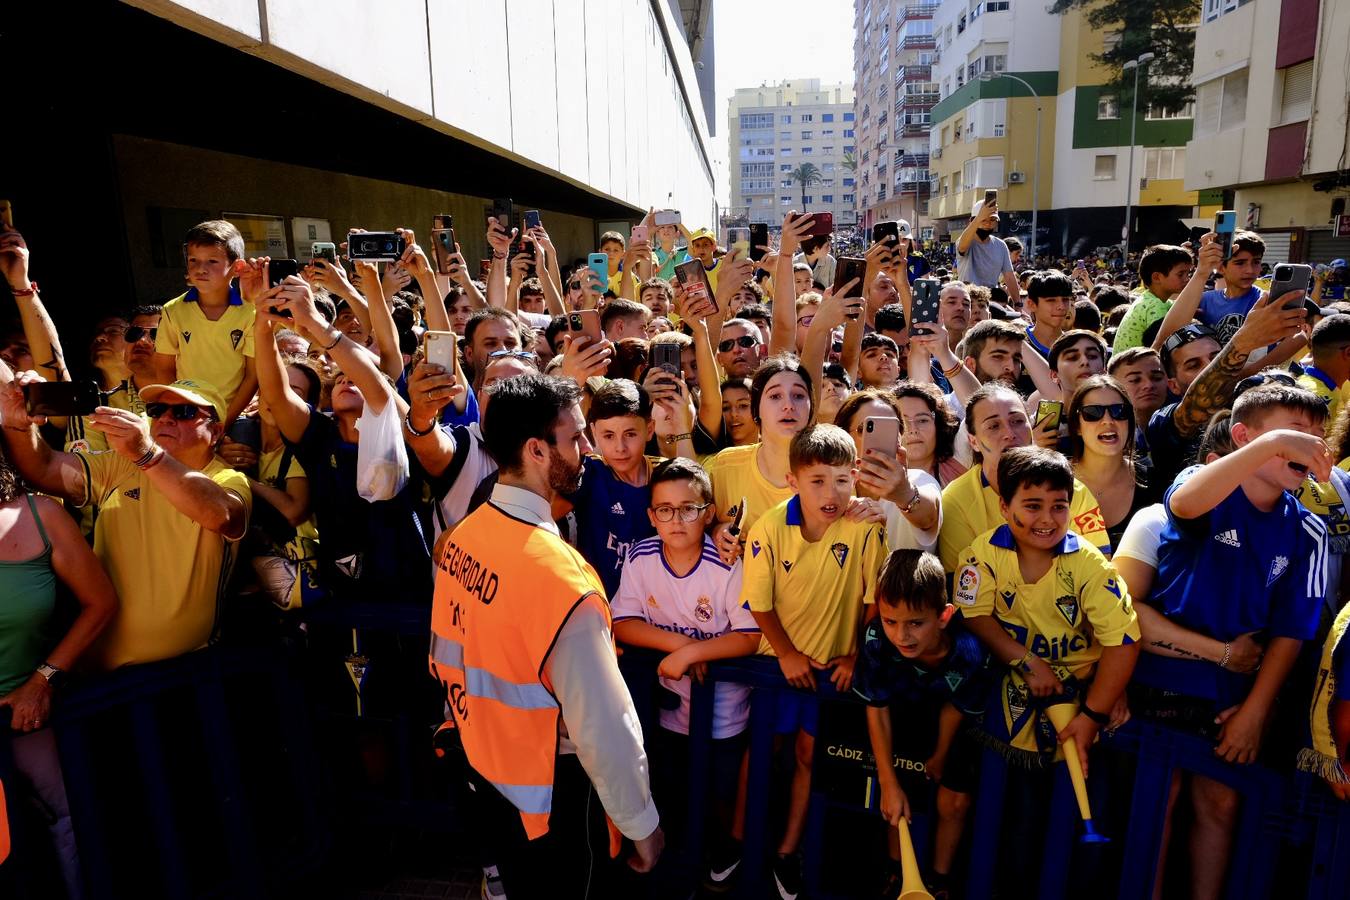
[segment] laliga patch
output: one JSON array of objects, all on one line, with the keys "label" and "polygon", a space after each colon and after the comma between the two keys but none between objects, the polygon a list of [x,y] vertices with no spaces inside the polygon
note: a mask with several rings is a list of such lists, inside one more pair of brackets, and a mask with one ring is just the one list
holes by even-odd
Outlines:
[{"label": "laliga patch", "polygon": [[841,569],[844,567],[849,550],[848,546],[843,543],[836,543],[831,546],[831,552],[835,559]]},{"label": "laliga patch", "polygon": [[955,600],[959,604],[972,607],[976,602],[980,581],[980,575],[977,567],[973,565],[966,565],[961,569],[956,582]]}]

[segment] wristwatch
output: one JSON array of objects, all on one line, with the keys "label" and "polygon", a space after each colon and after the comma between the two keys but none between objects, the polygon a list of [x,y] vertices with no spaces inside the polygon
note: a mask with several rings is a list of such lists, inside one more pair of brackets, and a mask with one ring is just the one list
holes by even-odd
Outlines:
[{"label": "wristwatch", "polygon": [[68,674],[62,670],[48,663],[45,662],[37,667],[36,672],[44,678],[53,690],[59,690],[64,686],[68,678]]}]

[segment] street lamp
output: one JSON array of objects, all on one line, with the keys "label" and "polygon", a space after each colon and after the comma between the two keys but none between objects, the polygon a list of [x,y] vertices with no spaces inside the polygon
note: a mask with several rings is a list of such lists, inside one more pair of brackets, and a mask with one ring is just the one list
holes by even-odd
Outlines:
[{"label": "street lamp", "polygon": [[980,81],[987,83],[996,78],[1006,78],[1019,82],[1029,91],[1036,101],[1036,126],[1033,180],[1032,227],[1029,250],[1029,259],[1034,263],[1036,255],[1038,220],[1040,153],[1042,105],[1040,95],[1028,82],[1021,77],[1004,72],[992,73],[985,72],[979,76]]},{"label": "street lamp", "polygon": [[1122,66],[1123,71],[1134,70],[1134,88],[1132,100],[1131,130],[1126,188],[1126,208],[1122,247],[1122,266],[1128,261],[1128,250],[1132,213],[1132,203],[1134,187],[1133,178],[1133,161],[1136,136],[1139,71],[1156,57],[1153,52],[1145,52],[1135,59],[1127,61]]}]

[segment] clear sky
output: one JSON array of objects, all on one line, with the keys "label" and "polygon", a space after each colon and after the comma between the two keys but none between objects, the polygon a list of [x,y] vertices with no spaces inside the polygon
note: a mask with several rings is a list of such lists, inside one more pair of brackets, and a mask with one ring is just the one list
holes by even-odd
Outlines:
[{"label": "clear sky", "polygon": [[795,78],[818,78],[824,83],[853,83],[853,3],[849,0],[772,0],[758,3],[741,0],[717,0],[713,7],[714,22],[716,101],[714,105],[717,133],[711,140],[716,174],[718,205],[727,205],[729,185],[727,173],[728,139],[726,120],[728,102],[736,89]]}]

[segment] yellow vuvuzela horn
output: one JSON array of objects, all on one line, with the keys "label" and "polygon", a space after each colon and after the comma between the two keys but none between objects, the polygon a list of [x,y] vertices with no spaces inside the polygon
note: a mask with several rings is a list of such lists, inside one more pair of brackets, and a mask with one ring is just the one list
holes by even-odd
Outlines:
[{"label": "yellow vuvuzela horn", "polygon": [[902,876],[902,885],[898,900],[933,900],[932,896],[926,889],[922,880],[920,869],[914,849],[908,823],[902,815],[897,826],[899,836]]},{"label": "yellow vuvuzela horn", "polygon": [[[1062,745],[1066,763],[1081,816],[1085,826],[1085,832],[1081,839],[1081,843],[1104,843],[1110,840],[1095,829],[1090,808],[1085,779],[1075,740],[1067,739]],[[1077,706],[1072,703],[1060,703],[1047,707],[1046,714],[1057,731],[1061,730],[1077,715]]]}]

